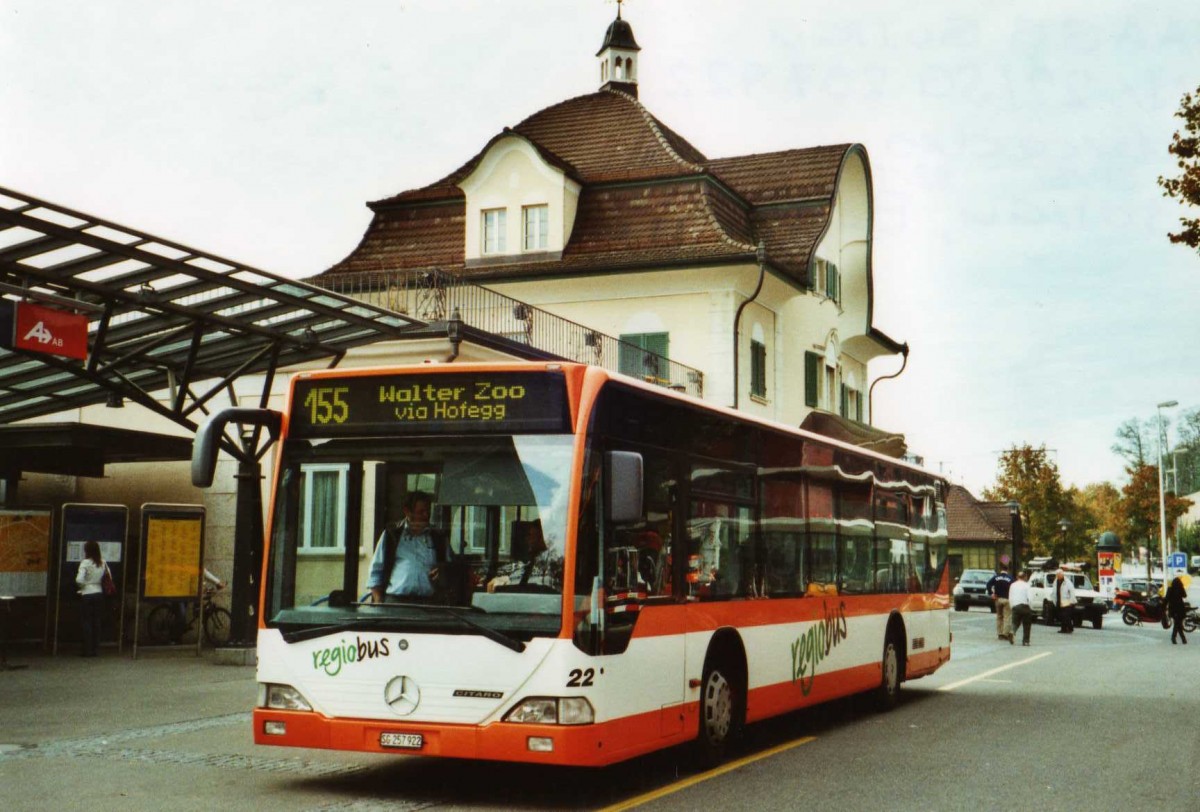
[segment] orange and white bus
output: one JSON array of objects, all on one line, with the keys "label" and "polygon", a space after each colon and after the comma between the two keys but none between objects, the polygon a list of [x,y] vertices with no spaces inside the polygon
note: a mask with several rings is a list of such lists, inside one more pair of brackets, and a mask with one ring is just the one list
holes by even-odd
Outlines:
[{"label": "orange and white bus", "polygon": [[[430,365],[304,373],[292,378],[277,451],[257,632],[259,699],[253,717],[255,742],[274,745],[595,766],[694,740],[704,761],[716,761],[744,724],[843,696],[866,693],[887,708],[896,702],[902,681],[932,673],[951,657],[943,480],[904,462],[581,364],[520,363]],[[432,598],[374,602],[366,584],[373,548],[409,493],[430,494],[432,525],[446,541]],[[214,433],[201,431],[195,464],[212,472]]]}]

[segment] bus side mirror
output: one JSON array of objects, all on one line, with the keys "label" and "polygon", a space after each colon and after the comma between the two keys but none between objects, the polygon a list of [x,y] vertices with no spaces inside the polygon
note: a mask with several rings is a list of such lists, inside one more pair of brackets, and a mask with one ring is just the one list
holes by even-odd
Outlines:
[{"label": "bus side mirror", "polygon": [[609,520],[615,524],[625,524],[641,520],[643,516],[643,459],[640,453],[622,451],[611,451],[606,453],[607,512]]},{"label": "bus side mirror", "polygon": [[194,486],[204,488],[211,486],[213,480],[217,456],[226,425],[231,422],[266,427],[272,439],[278,438],[283,416],[278,412],[265,409],[241,407],[225,408],[218,412],[199,428],[193,442],[191,477]]}]

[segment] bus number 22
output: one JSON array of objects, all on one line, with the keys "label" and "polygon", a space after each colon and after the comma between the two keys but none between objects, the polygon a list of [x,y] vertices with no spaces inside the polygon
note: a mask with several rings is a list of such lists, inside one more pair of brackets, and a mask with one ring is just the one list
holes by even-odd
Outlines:
[{"label": "bus number 22", "polygon": [[593,668],[589,668],[584,670],[576,669],[572,669],[569,673],[569,678],[566,684],[567,687],[588,687],[592,686],[595,673]]}]

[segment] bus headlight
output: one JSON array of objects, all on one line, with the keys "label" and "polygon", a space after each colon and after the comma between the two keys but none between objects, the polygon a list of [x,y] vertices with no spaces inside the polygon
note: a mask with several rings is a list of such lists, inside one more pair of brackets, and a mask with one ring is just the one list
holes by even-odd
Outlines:
[{"label": "bus headlight", "polygon": [[594,711],[590,703],[586,698],[578,697],[554,698],[544,697],[536,697],[523,700],[504,717],[505,721],[514,723],[537,724],[578,725],[594,723]]},{"label": "bus headlight", "polygon": [[259,683],[259,706],[274,709],[298,711],[311,711],[313,706],[293,687],[288,685]]}]

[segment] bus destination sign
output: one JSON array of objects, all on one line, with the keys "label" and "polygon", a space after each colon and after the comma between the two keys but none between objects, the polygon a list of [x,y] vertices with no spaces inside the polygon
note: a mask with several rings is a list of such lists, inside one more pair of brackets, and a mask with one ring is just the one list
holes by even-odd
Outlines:
[{"label": "bus destination sign", "polygon": [[288,433],[292,438],[417,433],[495,433],[563,432],[570,431],[564,376],[561,372],[477,372],[426,374],[391,374],[299,379],[294,385]]}]

